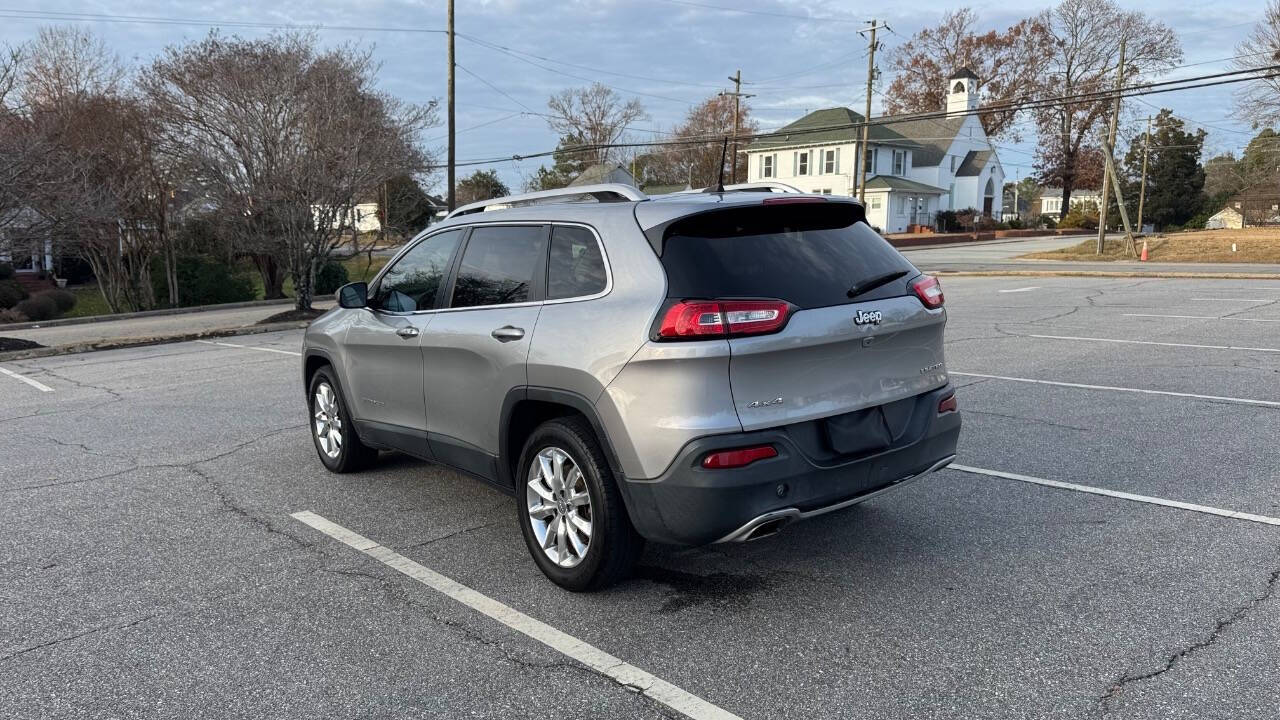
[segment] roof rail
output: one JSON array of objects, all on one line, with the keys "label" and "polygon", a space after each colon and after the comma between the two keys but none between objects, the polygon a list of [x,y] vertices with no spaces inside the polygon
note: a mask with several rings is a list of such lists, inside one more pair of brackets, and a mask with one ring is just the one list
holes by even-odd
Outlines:
[{"label": "roof rail", "polygon": [[468,204],[453,211],[446,218],[486,211],[561,199],[590,196],[599,202],[645,201],[649,197],[633,186],[617,183],[604,183],[569,187],[500,197]]},{"label": "roof rail", "polygon": [[[803,194],[803,191],[791,185],[774,181],[759,181],[734,184],[722,187],[724,191],[765,192],[794,193]],[[671,194],[690,194],[710,192],[711,188],[699,188],[679,191]]]}]

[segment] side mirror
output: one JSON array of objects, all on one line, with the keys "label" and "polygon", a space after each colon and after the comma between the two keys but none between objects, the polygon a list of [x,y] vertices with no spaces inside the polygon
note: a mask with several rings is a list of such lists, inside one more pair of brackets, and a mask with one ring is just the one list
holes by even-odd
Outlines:
[{"label": "side mirror", "polygon": [[337,301],[340,307],[350,309],[355,309],[367,307],[368,302],[368,284],[365,282],[353,282],[339,288],[336,294]]}]

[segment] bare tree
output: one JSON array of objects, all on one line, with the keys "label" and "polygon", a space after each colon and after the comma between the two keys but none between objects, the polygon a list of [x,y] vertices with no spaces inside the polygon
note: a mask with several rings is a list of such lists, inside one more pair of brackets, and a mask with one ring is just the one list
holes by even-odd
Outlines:
[{"label": "bare tree", "polygon": [[619,162],[626,155],[619,150],[605,146],[618,142],[624,135],[631,123],[649,118],[638,99],[625,101],[612,89],[599,82],[586,87],[567,89],[551,97],[548,102],[551,117],[547,121],[550,128],[562,136],[573,136],[588,148],[595,163]]},{"label": "bare tree", "polygon": [[[1266,8],[1263,18],[1246,38],[1236,46],[1236,59],[1232,62],[1235,68],[1241,70],[1254,70],[1274,66],[1280,57],[1280,0],[1272,0]],[[1280,123],[1280,78],[1270,78],[1241,84],[1236,98],[1236,116],[1249,122],[1254,129],[1274,126]]]},{"label": "bare tree", "polygon": [[[690,183],[694,187],[714,186],[721,176],[728,178],[732,175],[732,163],[737,162],[740,177],[746,177],[746,156],[741,152],[737,158],[732,158],[732,144],[726,154],[723,139],[732,137],[734,124],[734,102],[731,96],[717,95],[709,98],[690,110],[684,121],[673,133],[674,140],[705,141],[671,146],[638,159],[637,164],[643,168],[641,180],[647,183],[662,184]],[[749,105],[742,103],[739,109],[739,136],[749,136],[758,131],[758,125],[752,117]]]},{"label": "bare tree", "polygon": [[126,78],[126,71],[118,58],[99,37],[80,27],[68,25],[41,28],[27,51],[28,61],[24,64],[21,76],[21,91],[24,102],[29,106],[66,107],[69,101],[79,98],[112,96],[119,92]]},{"label": "bare tree", "polygon": [[[967,66],[979,76],[984,105],[1016,103],[1026,98],[1029,88],[1039,86],[1052,51],[1050,35],[1041,18],[1024,19],[1002,32],[991,30],[985,33],[975,32],[978,17],[972,9],[966,7],[944,14],[938,25],[920,30],[905,44],[890,52],[889,59],[895,76],[885,95],[888,114],[937,111],[945,107],[946,80],[956,71]],[[1019,110],[1015,108],[983,113],[981,119],[988,136],[1018,138],[1014,121]]]},{"label": "bare tree", "polygon": [[[1182,51],[1176,36],[1168,26],[1139,12],[1122,10],[1113,0],[1063,0],[1058,6],[1044,12],[1038,19],[1052,36],[1053,52],[1049,62],[1046,81],[1038,88],[1042,99],[1109,91],[1112,87],[1119,62],[1120,39],[1126,40],[1125,78],[1130,82],[1139,76],[1167,70],[1182,58]],[[1037,151],[1036,165],[1041,181],[1063,187],[1062,217],[1069,211],[1071,193],[1079,182],[1082,149],[1097,144],[1100,131],[1113,106],[1113,102],[1105,98],[1088,101],[1046,104],[1035,111],[1040,141]]]},{"label": "bare tree", "polygon": [[260,40],[226,39],[213,34],[200,43],[167,49],[144,76],[141,84],[163,121],[165,150],[183,159],[223,209],[227,227],[236,231],[242,249],[272,262],[258,264],[267,284],[274,279],[263,265],[281,266],[292,276],[298,310],[310,310],[316,272],[329,258],[358,256],[363,242],[352,226],[354,205],[394,177],[425,171],[430,159],[419,146],[420,132],[436,123],[434,106],[406,105],[373,88],[376,69],[369,52],[349,46],[320,51],[313,34],[287,33]]}]

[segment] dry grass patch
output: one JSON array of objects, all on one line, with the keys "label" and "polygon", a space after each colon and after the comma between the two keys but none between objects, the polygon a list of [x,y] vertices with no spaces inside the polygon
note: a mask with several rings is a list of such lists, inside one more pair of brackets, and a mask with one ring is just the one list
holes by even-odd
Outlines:
[{"label": "dry grass patch", "polygon": [[[1256,263],[1280,263],[1280,227],[1190,231],[1147,237],[1149,260],[1153,262]],[[1096,236],[1075,245],[1055,251],[1040,252],[1023,255],[1019,259],[1032,259],[1066,261],[1131,261],[1135,258],[1128,253],[1123,240],[1108,239],[1106,252],[1101,255],[1096,254]],[[1142,240],[1138,239],[1139,251]],[[1233,242],[1237,249],[1232,251]]]}]

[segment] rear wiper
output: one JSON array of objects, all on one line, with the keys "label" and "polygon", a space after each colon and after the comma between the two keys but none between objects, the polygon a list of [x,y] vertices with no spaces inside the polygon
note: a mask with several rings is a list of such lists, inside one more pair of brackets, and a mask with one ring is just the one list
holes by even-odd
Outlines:
[{"label": "rear wiper", "polygon": [[900,270],[883,274],[872,278],[856,285],[847,291],[847,296],[851,299],[905,276],[910,272],[907,270]]}]

